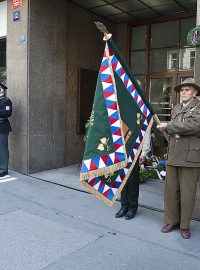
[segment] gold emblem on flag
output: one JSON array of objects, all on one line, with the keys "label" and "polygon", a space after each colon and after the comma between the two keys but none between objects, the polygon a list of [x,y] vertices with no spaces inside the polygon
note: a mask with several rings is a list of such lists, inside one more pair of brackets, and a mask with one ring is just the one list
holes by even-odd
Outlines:
[{"label": "gold emblem on flag", "polygon": [[98,145],[97,149],[101,151],[105,151],[104,150],[108,151],[112,148],[108,145],[109,139],[108,137],[108,139],[104,137],[100,139],[101,143]]},{"label": "gold emblem on flag", "polygon": [[107,182],[111,182],[112,181],[111,177],[115,175],[114,171],[113,173],[106,174],[105,177]]},{"label": "gold emblem on flag", "polygon": [[124,139],[125,144],[129,139],[132,133],[131,129],[122,121],[122,128]]},{"label": "gold emblem on flag", "polygon": [[136,118],[137,116],[137,124],[140,125],[142,119],[142,115],[139,113],[138,112]]}]

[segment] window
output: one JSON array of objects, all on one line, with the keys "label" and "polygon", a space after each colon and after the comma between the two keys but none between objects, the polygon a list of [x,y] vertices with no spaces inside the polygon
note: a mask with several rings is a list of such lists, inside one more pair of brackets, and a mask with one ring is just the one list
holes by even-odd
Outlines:
[{"label": "window", "polygon": [[170,71],[174,70],[177,70],[177,62],[178,54],[176,50],[171,50],[169,51],[168,52],[167,60],[168,64],[168,70]]},{"label": "window", "polygon": [[133,27],[132,32],[132,49],[135,50],[141,50],[146,48],[146,28],[147,30],[146,24],[145,26],[141,26]]},{"label": "window", "polygon": [[133,74],[144,74],[145,72],[145,51],[136,51],[132,52],[132,59],[133,63],[131,63],[132,70]]},{"label": "window", "polygon": [[143,26],[136,26],[132,28],[132,32],[131,57],[131,69],[133,73],[135,78],[139,79],[142,85],[143,91],[145,91],[145,84],[146,64],[146,50],[147,30],[147,26],[145,25]]},{"label": "window", "polygon": [[[170,121],[172,107],[179,102],[179,97],[173,89],[181,77],[192,77],[194,72],[195,58],[195,48],[188,46],[187,39],[187,32],[196,25],[196,16],[194,12],[190,19],[187,14],[180,18],[180,14],[176,17],[175,15],[171,17],[171,20],[157,23],[157,20],[149,20],[149,22],[144,25],[134,26],[132,28],[132,34],[130,47],[131,67],[134,77],[140,80],[145,87],[143,89],[147,95],[156,113],[159,117],[161,121]],[[167,144],[166,140],[162,134],[155,128],[155,139],[154,146],[158,149],[165,148]],[[157,150],[159,151],[164,152],[167,150]]]},{"label": "window", "polygon": [[180,48],[179,63],[180,61],[179,66],[179,70],[189,70],[194,69],[195,57],[195,49],[193,48],[182,48],[181,50]]},{"label": "window", "polygon": [[163,72],[177,70],[178,60],[177,62],[178,56],[178,50],[174,49],[173,50],[166,48],[162,48],[164,49],[155,49],[151,50],[151,60],[150,71],[153,72]]},{"label": "window", "polygon": [[138,75],[142,75],[146,77],[147,86],[149,83],[149,73],[164,72],[194,71],[195,61],[195,48],[189,47],[187,43],[187,34],[189,30],[195,26],[196,17],[194,16],[190,18],[177,19],[171,21],[156,23],[150,23],[145,25],[135,26],[132,27],[131,50],[131,68],[133,72],[135,77]]},{"label": "window", "polygon": [[151,48],[168,47],[173,46],[177,46],[178,44],[179,26],[179,21],[171,21],[167,22],[161,23],[151,25]]}]

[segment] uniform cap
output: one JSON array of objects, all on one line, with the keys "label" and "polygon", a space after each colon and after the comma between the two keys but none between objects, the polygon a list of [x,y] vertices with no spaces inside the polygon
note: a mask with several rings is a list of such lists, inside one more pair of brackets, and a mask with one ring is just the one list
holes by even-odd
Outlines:
[{"label": "uniform cap", "polygon": [[9,88],[4,84],[4,83],[0,82],[0,87],[4,89],[5,90]]}]

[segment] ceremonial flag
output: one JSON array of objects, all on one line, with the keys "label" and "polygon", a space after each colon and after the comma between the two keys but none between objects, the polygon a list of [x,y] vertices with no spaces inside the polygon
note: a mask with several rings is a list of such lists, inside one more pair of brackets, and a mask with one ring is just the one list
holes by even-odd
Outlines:
[{"label": "ceremonial flag", "polygon": [[137,82],[134,78],[111,38],[106,43],[105,49],[98,76],[93,106],[91,115],[87,141],[82,163],[80,178],[81,184],[94,194],[100,198],[110,206],[112,205],[124,186],[136,162],[142,148],[147,130],[152,125],[154,112]]}]

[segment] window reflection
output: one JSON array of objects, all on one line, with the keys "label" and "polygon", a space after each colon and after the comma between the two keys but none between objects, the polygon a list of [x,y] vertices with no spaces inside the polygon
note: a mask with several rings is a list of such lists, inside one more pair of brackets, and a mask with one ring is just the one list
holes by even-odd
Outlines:
[{"label": "window reflection", "polygon": [[176,49],[170,49],[164,48],[166,49],[160,49],[152,50],[151,53],[151,72],[157,72],[172,71],[177,70],[178,66],[178,50]]},{"label": "window reflection", "polygon": [[179,65],[179,69],[182,70],[187,70],[194,69],[195,57],[195,48],[185,48],[180,50],[179,63],[180,63]]}]

